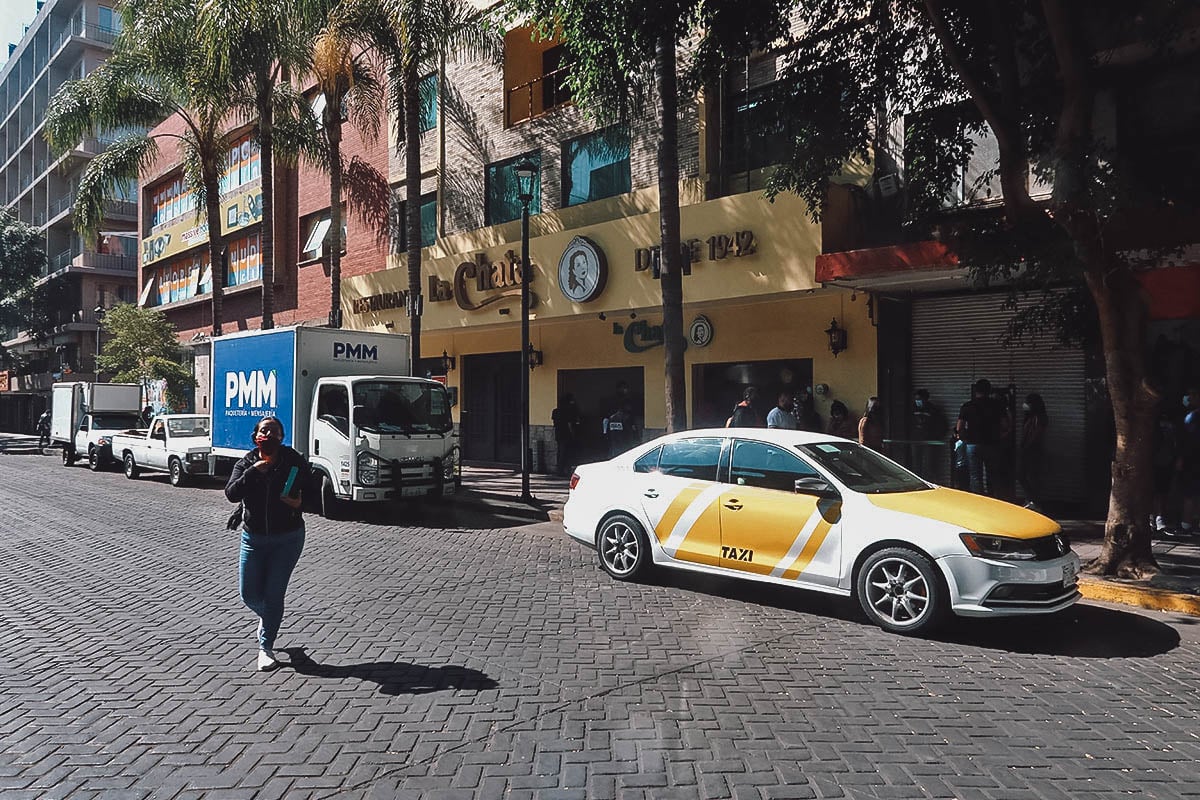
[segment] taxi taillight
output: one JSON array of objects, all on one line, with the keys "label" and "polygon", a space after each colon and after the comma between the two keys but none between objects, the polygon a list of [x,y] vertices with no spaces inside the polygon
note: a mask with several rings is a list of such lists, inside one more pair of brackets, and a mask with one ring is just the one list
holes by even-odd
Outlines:
[{"label": "taxi taillight", "polygon": [[580,477],[578,473],[573,473],[570,479],[569,485],[569,489],[574,490],[577,486],[580,480]]}]

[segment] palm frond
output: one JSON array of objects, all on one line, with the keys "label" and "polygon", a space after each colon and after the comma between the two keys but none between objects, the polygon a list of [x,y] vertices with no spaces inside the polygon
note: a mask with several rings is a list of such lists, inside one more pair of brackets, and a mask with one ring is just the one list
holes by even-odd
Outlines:
[{"label": "palm frond", "polygon": [[118,140],[92,160],[81,175],[75,202],[74,223],[76,229],[83,235],[90,238],[98,232],[105,215],[104,206],[106,201],[115,194],[121,184],[128,181],[136,182],[142,172],[153,164],[159,153],[159,146],[154,138],[144,135],[130,135]]}]

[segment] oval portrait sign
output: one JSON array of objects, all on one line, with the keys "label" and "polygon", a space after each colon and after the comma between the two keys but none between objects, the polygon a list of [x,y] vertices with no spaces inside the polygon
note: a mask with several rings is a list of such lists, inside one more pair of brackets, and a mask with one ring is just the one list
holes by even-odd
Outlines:
[{"label": "oval portrait sign", "polygon": [[563,295],[569,300],[576,303],[585,303],[593,300],[601,294],[606,283],[608,270],[603,250],[587,237],[575,236],[561,255],[558,267],[558,283]]},{"label": "oval portrait sign", "polygon": [[689,331],[689,340],[691,344],[697,347],[706,347],[712,340],[714,331],[712,324],[706,316],[702,315],[698,315],[691,324]]}]

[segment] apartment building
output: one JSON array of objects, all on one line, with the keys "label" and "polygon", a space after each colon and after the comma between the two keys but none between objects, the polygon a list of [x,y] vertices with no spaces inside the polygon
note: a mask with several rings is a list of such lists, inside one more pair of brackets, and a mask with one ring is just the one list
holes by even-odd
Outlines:
[{"label": "apartment building", "polygon": [[45,404],[51,382],[66,375],[87,380],[94,376],[98,333],[97,314],[121,302],[136,301],[136,199],[133,184],[119,189],[106,203],[106,218],[97,241],[85,241],[72,227],[73,204],[80,176],[88,163],[110,143],[87,137],[62,154],[52,151],[42,134],[48,102],[64,82],[86,76],[107,59],[122,22],[113,5],[90,0],[48,0],[38,3],[37,11],[20,42],[9,44],[9,58],[0,71],[0,199],[10,213],[35,227],[44,237],[48,262],[42,282],[53,282],[55,305],[50,310],[53,332],[47,340],[34,341],[26,331],[0,331],[0,340],[25,365],[6,374],[7,391],[0,391],[0,426],[15,430],[28,429]]},{"label": "apartment building", "polygon": [[[551,414],[563,394],[573,394],[584,418],[581,460],[608,456],[602,420],[628,402],[649,436],[665,427],[661,297],[657,276],[659,231],[656,153],[650,120],[635,120],[628,126],[598,127],[572,100],[566,83],[562,42],[534,40],[530,27],[507,30],[502,65],[448,59],[445,68],[425,79],[436,86],[436,117],[423,142],[423,301],[421,370],[457,388],[461,400],[455,410],[467,461],[514,464],[520,459],[520,370],[531,369],[531,416],[536,468],[555,468]],[[866,296],[820,285],[814,273],[826,239],[836,245],[843,237],[837,222],[813,223],[797,196],[763,197],[764,176],[786,145],[786,132],[762,123],[761,87],[778,78],[779,63],[765,54],[732,70],[728,81],[686,104],[680,126],[682,232],[688,263],[683,280],[688,418],[691,426],[722,425],[747,386],[757,386],[764,415],[781,391],[811,391],[823,419],[838,398],[857,411],[876,390],[877,336]],[[346,278],[343,287],[344,326],[375,331],[406,331],[407,270],[402,248],[395,248],[384,269]],[[521,229],[516,166],[526,161],[535,167],[529,243],[532,268],[531,355],[520,353],[519,262]],[[391,180],[402,186],[404,162],[393,154]],[[850,169],[841,180],[861,183],[870,177]]]}]

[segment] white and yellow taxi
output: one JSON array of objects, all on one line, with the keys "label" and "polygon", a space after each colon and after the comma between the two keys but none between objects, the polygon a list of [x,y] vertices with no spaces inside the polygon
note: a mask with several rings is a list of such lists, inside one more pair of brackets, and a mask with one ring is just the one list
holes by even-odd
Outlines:
[{"label": "white and yellow taxi", "polygon": [[654,564],[854,596],[872,621],[890,631],[909,634],[930,632],[946,615],[987,616],[1054,613],[1076,603],[1079,562],[1057,522],[1009,503],[932,485],[894,462],[852,441],[806,432],[741,428],[690,431],[663,436],[606,462],[584,465],[575,470],[563,522],[568,535],[596,548],[601,566],[616,580],[632,580]]}]

